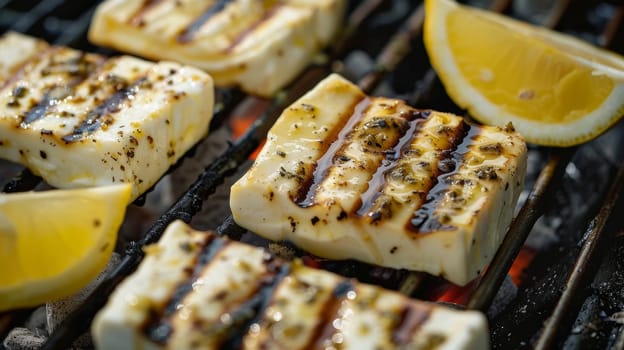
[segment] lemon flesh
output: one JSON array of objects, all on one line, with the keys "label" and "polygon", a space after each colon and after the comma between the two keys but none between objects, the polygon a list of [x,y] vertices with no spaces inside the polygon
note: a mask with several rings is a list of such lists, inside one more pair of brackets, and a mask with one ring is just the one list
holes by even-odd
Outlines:
[{"label": "lemon flesh", "polygon": [[75,293],[96,277],[104,268],[109,259],[116,242],[117,232],[123,220],[131,191],[131,186],[127,184],[85,189],[57,190],[0,195],[0,311],[17,308],[34,306]]},{"label": "lemon flesh", "polygon": [[459,5],[450,0],[427,0],[424,35],[426,48],[432,64],[451,98],[460,106],[469,110],[475,119],[487,124],[503,126],[511,121],[528,142],[552,146],[570,146],[590,140],[606,130],[624,115],[624,58],[568,36],[521,22],[490,12]]}]

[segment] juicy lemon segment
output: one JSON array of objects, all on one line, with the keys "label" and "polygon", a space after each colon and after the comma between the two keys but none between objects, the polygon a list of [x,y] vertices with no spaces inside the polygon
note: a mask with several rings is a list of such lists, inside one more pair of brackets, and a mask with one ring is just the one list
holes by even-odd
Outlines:
[{"label": "juicy lemon segment", "polygon": [[104,268],[109,259],[116,242],[117,232],[123,220],[131,192],[131,186],[127,184],[94,188],[32,192],[0,195],[0,311],[16,308],[34,306],[75,293],[96,277]]},{"label": "juicy lemon segment", "polygon": [[521,22],[493,13],[460,5],[450,0],[427,0],[424,37],[426,46],[432,65],[437,72],[449,95],[458,105],[469,110],[475,119],[487,124],[503,126],[511,121],[528,142],[553,146],[568,146],[584,142],[600,134],[624,115],[624,58],[568,36]]}]

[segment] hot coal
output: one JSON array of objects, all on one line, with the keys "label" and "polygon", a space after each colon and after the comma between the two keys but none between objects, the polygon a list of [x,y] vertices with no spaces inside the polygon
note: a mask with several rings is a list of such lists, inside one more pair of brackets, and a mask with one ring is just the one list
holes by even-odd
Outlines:
[{"label": "hot coal", "polygon": [[[605,257],[588,289],[589,295],[583,304],[578,316],[573,325],[570,333],[562,346],[567,349],[596,349],[613,348],[619,334],[621,336],[624,323],[624,233],[624,226],[621,221],[616,219],[609,229],[610,238],[603,248],[603,253]],[[618,210],[624,210],[624,200],[621,200]]]},{"label": "hot coal", "polygon": [[[566,170],[562,183],[540,224],[536,225],[531,234],[535,237],[528,239],[538,248],[538,254],[526,273],[532,277],[519,289],[517,298],[497,317],[492,320],[492,333],[494,348],[503,349],[521,348],[529,344],[538,337],[543,323],[550,314],[562,291],[568,276],[576,260],[586,234],[591,226],[590,221],[595,216],[616,173],[618,165],[624,161],[623,143],[624,125],[619,126],[579,150]],[[563,332],[570,336],[570,341],[585,349],[588,341],[597,348],[604,348],[615,331],[613,323],[609,318],[618,308],[623,297],[622,286],[617,284],[618,278],[624,271],[621,265],[624,258],[624,251],[611,247],[616,252],[598,255],[604,257],[603,266],[599,271],[593,284],[582,290],[575,291],[580,301],[588,298],[572,332]],[[548,242],[540,247],[535,242]],[[608,273],[603,278],[599,279],[600,273]],[[577,315],[571,314],[570,324]],[[616,303],[611,308],[604,305]],[[602,179],[595,182],[591,179]]]}]

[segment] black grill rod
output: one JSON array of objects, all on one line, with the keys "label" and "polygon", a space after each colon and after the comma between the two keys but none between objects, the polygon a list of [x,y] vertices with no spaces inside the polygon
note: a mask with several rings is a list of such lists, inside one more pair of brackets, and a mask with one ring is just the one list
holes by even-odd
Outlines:
[{"label": "black grill rod", "polygon": [[558,26],[562,18],[570,7],[572,0],[559,0],[552,8],[548,16],[544,20],[542,24],[544,27],[554,29]]},{"label": "black grill rod", "polygon": [[[544,213],[546,197],[550,196],[559,181],[563,176],[564,170],[578,147],[564,149],[551,148],[549,159],[546,166],[540,174],[526,201],[520,211],[514,219],[502,243],[483,276],[483,277],[467,304],[467,308],[480,310],[486,313],[509,270],[537,220]],[[556,27],[569,8],[570,2],[566,0],[560,0],[552,9],[550,14],[545,21],[551,30]]]},{"label": "black grill rod", "polygon": [[[54,9],[62,4],[62,2],[45,1],[41,3],[29,12],[20,20],[14,25],[13,30],[25,32],[29,30],[38,20],[51,13]],[[28,191],[33,189],[42,182],[42,178],[32,173],[29,169],[26,168],[4,185],[3,192],[10,193]],[[70,27],[64,30],[62,36],[54,42],[58,45],[67,45],[77,37],[83,34],[89,22],[95,7],[95,6],[86,13],[82,15],[79,19],[73,22]],[[0,8],[5,5],[0,2]]]},{"label": "black grill rod", "polygon": [[7,193],[11,193],[27,191],[34,189],[42,180],[39,176],[34,175],[28,168],[24,168],[19,174],[15,176],[8,182],[4,186],[2,192]]},{"label": "black grill rod", "polygon": [[[573,315],[577,315],[580,307],[578,297],[579,292],[583,290],[584,283],[592,276],[598,266],[598,262],[602,260],[598,247],[610,237],[609,232],[604,230],[622,191],[624,184],[624,164],[621,164],[618,174],[607,194],[606,199],[595,218],[589,223],[585,239],[580,252],[565,285],[564,290],[551,315],[546,321],[541,334],[536,343],[535,349],[550,349],[555,343],[559,334],[564,330],[568,330],[570,326],[569,319]],[[602,44],[603,48],[609,48],[613,42],[614,35],[624,22],[624,5],[621,5],[615,15],[611,18],[602,35]]]},{"label": "black grill rod", "polygon": [[[33,189],[42,182],[42,178],[34,174],[27,168],[24,168],[19,174],[14,177],[4,186],[2,191],[5,193],[10,193],[28,191]],[[61,4],[59,3],[49,2],[45,4],[41,3],[27,14],[25,15],[26,19],[22,19],[16,23],[12,29],[14,30],[26,32],[33,24],[41,18],[47,15]],[[66,44],[63,42],[57,42],[54,44]],[[0,4],[1,8],[4,4]]]},{"label": "black grill rod", "polygon": [[55,40],[55,44],[60,45],[72,46],[74,44],[83,37],[83,34],[87,32],[93,16],[96,9],[99,5],[99,2],[97,2],[84,12],[77,18],[71,21],[67,26]]},{"label": "black grill rod", "polygon": [[[412,97],[409,102],[411,105],[422,106],[430,97],[434,84],[439,81],[436,72],[430,67],[420,81],[421,83],[412,94]],[[400,293],[410,296],[416,292],[426,278],[426,274],[415,271],[411,271],[405,276],[398,289]],[[491,11],[501,13],[505,12],[511,6],[511,0],[493,0],[488,9]],[[419,9],[422,13],[414,14],[412,20],[411,18],[412,26],[418,22],[419,26],[417,34],[421,34],[424,22],[424,6]],[[385,67],[381,65],[381,70],[385,69]],[[370,77],[367,81],[373,80]]]},{"label": "black grill rod", "polygon": [[[431,94],[435,85],[439,83],[439,79],[434,69],[430,67],[419,82],[419,84],[415,89],[409,101],[410,105],[420,108],[426,108],[426,106],[431,97]],[[487,8],[492,12],[503,13],[507,11],[511,6],[513,0],[493,0]]]},{"label": "black grill rod", "polygon": [[421,35],[424,21],[424,5],[420,4],[412,13],[405,23],[403,29],[395,34],[384,48],[377,58],[374,70],[366,75],[358,82],[358,86],[367,93],[371,93],[386,75],[389,72],[393,71],[412,49],[412,43]]},{"label": "black grill rod", "polygon": [[[375,88],[386,74],[394,70],[404,57],[411,50],[412,42],[422,34],[425,14],[424,4],[421,4],[410,16],[406,22],[404,28],[394,36],[384,48],[382,52],[378,57],[374,71],[362,78],[358,84],[360,88],[369,93]],[[512,0],[494,0],[488,10],[501,13],[505,11],[510,7]],[[433,82],[431,84],[423,85],[422,90],[414,93],[420,95],[427,92],[423,90],[430,90]],[[427,77],[433,75],[434,78],[436,75],[433,69],[429,69],[425,76],[424,80],[432,79]]]},{"label": "black grill rod", "polygon": [[518,214],[514,219],[502,243],[487,269],[483,277],[468,303],[466,308],[480,310],[486,313],[517,255],[524,243],[534,224],[544,211],[547,198],[551,196],[563,175],[569,162],[577,148],[573,148],[551,149],[551,154],[546,165],[539,175],[526,201]]},{"label": "black grill rod", "polygon": [[[216,92],[221,98],[216,102],[213,113],[213,117],[209,129],[214,130],[220,127],[227,117],[241,100],[245,97],[239,89],[217,89]],[[9,193],[22,192],[32,190],[42,182],[42,178],[32,173],[28,168],[24,168],[21,172],[4,185],[2,192]],[[143,205],[147,194],[154,188],[152,187],[135,200],[134,204],[139,205]],[[170,172],[179,166],[192,150],[183,156],[173,165],[166,172]]]},{"label": "black grill rod", "polygon": [[215,229],[216,233],[220,236],[226,236],[230,239],[238,241],[242,238],[242,236],[248,231],[236,224],[231,214]]},{"label": "black grill rod", "polygon": [[[424,6],[420,5],[410,16],[405,22],[403,28],[391,38],[376,59],[375,69],[361,78],[357,85],[367,93],[371,93],[378,85],[386,74],[394,70],[411,49],[412,43],[421,33],[424,17]],[[229,215],[216,230],[217,234],[237,240],[247,231],[235,223],[231,215]]]},{"label": "black grill rod", "polygon": [[38,21],[51,13],[58,7],[63,4],[64,0],[48,0],[46,1],[41,1],[31,9],[30,9],[26,15],[20,17],[11,27],[11,29],[20,32],[25,33],[32,29],[32,28]]},{"label": "black grill rod", "polygon": [[74,340],[88,329],[96,312],[103,306],[114,289],[124,278],[135,270],[143,257],[142,247],[157,242],[168,225],[175,220],[182,220],[188,223],[191,219],[201,208],[203,201],[207,199],[223,181],[225,177],[231,174],[240,164],[244,162],[260,143],[267,128],[269,113],[275,113],[275,109],[282,104],[274,104],[272,108],[254,123],[247,133],[220,156],[202,172],[200,176],[174,204],[161,216],[157,219],[139,242],[131,242],[126,248],[125,254],[118,266],[108,275],[104,278],[98,287],[49,337],[41,349],[64,349],[70,347]]},{"label": "black grill rod", "polygon": [[612,347],[616,350],[624,350],[624,327],[622,324],[619,331],[620,333],[614,343],[614,347]]},{"label": "black grill rod", "polygon": [[345,29],[341,32],[336,41],[336,43],[333,47],[329,49],[332,56],[337,57],[349,51],[349,47],[351,43],[350,38],[354,37],[363,22],[373,13],[377,11],[384,2],[384,0],[368,0],[358,5],[349,16]]},{"label": "black grill rod", "polygon": [[[338,56],[348,50],[350,39],[364,21],[382,5],[384,0],[370,0],[364,2],[357,7],[349,17],[345,30],[340,35],[335,46],[331,51],[333,56]],[[17,175],[5,185],[3,191],[8,193],[28,191],[33,189],[42,181],[41,177],[35,175],[27,169],[25,169]],[[84,31],[87,27],[93,12],[94,12],[97,5],[90,9],[77,20],[72,23],[72,27],[65,31],[57,40],[54,44],[63,45],[68,45],[74,43],[77,39],[74,33],[80,29]],[[227,94],[230,99],[217,104],[210,129],[214,130],[215,126],[215,122],[221,123],[224,119],[223,113],[219,114],[219,108],[230,111],[242,100],[242,96],[239,90],[231,89],[225,89]],[[33,9],[33,14],[29,13],[28,17],[34,17],[34,13],[41,13],[40,18],[61,4],[50,3],[42,10]],[[21,24],[22,28],[27,25]],[[140,201],[135,204],[141,205]],[[143,195],[143,202],[145,198]]]},{"label": "black grill rod", "polygon": [[[201,209],[202,204],[223,180],[243,163],[264,138],[267,132],[283,108],[302,94],[307,91],[327,74],[327,67],[310,67],[284,94],[278,94],[269,107],[252,125],[244,135],[204,170],[197,180],[191,186],[150,228],[139,242],[131,242],[128,246],[120,264],[109,274],[104,278],[100,284],[74,312],[70,314],[50,336],[40,349],[64,349],[69,348],[76,338],[86,331],[90,325],[96,312],[103,306],[114,289],[127,275],[134,271],[142,259],[143,255],[142,247],[147,244],[157,242],[168,224],[178,219],[189,222],[194,214]],[[363,15],[356,10],[358,17],[351,16],[348,21],[348,27],[358,28],[360,24],[380,7],[369,4],[379,4],[378,0],[369,0],[358,5],[367,9],[367,14]],[[352,36],[342,36],[341,41],[351,40]],[[345,54],[340,52],[333,55],[338,56]],[[346,48],[346,44],[336,43]]]},{"label": "black grill rod", "polygon": [[580,306],[578,298],[582,292],[587,287],[586,283],[594,274],[601,258],[599,254],[601,250],[597,248],[612,236],[605,228],[622,191],[624,184],[624,163],[623,163],[616,178],[610,188],[606,200],[600,209],[598,214],[589,224],[580,253],[566,283],[562,294],[551,316],[546,322],[535,347],[536,350],[543,350],[552,348],[560,332],[568,329],[569,319],[577,313]]},{"label": "black grill rod", "polygon": [[[610,21],[608,23],[600,38],[600,45],[604,47],[610,47],[615,44],[617,39],[621,40],[624,39],[624,29],[621,22],[624,22],[624,4],[621,5],[619,5]],[[622,37],[623,38],[619,38],[618,35]]]}]

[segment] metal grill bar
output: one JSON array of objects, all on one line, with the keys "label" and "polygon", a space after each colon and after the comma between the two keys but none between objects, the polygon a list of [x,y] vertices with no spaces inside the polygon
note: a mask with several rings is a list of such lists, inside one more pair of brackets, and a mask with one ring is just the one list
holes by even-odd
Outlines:
[{"label": "metal grill bar", "polygon": [[406,23],[406,28],[400,31],[390,40],[388,45],[383,50],[377,59],[375,70],[361,79],[358,85],[361,89],[368,93],[372,92],[382,79],[388,72],[393,71],[410,50],[412,41],[421,34],[424,21],[424,5],[421,4],[410,16]]},{"label": "metal grill bar", "polygon": [[[358,86],[367,93],[371,93],[383,79],[385,75],[394,70],[397,66],[407,55],[411,51],[413,41],[421,35],[424,18],[424,8],[421,4],[417,9],[413,11],[409,18],[405,21],[404,28],[398,32],[391,38],[378,56],[375,66],[377,68],[359,80]],[[217,234],[230,236],[230,238],[239,239],[242,234],[247,231],[237,226],[230,215],[217,230]],[[409,295],[412,294],[419,284],[413,281],[422,279],[422,274],[417,272],[412,272],[406,278],[399,289],[402,293]]]},{"label": "metal grill bar", "polygon": [[[441,84],[437,75],[433,68],[429,67],[420,82],[420,84],[411,95],[409,100],[409,104],[418,108],[425,108],[430,100],[432,92],[435,86]],[[491,11],[499,13],[504,13],[509,9],[513,1],[514,0],[493,0],[487,8]]]},{"label": "metal grill bar", "polygon": [[40,183],[42,179],[32,173],[29,169],[25,168],[16,176],[4,185],[3,192],[8,193],[12,193],[26,191],[30,190],[36,187]]},{"label": "metal grill bar", "polygon": [[540,174],[533,188],[521,210],[512,223],[509,231],[468,304],[466,308],[487,311],[514,260],[524,243],[535,222],[544,213],[545,201],[554,191],[553,184],[557,185],[555,179],[561,179],[568,163],[577,148],[568,148],[570,149],[554,150],[547,164]]},{"label": "metal grill bar", "polygon": [[81,34],[86,32],[90,24],[93,15],[98,4],[95,4],[85,12],[80,15],[80,17],[70,22],[69,26],[64,29],[59,37],[54,41],[58,45],[66,45],[70,46],[77,43],[77,41],[81,38]]},{"label": "metal grill bar", "polygon": [[554,6],[549,14],[544,21],[542,25],[547,28],[556,28],[559,23],[560,23],[562,18],[571,5],[571,0],[560,0]]},{"label": "metal grill bar", "polygon": [[[423,83],[414,91],[410,100],[410,104],[414,106],[423,106],[431,96],[432,89],[436,83],[440,83],[437,75],[433,68],[429,67],[422,80]],[[410,272],[403,280],[399,287],[399,291],[403,294],[412,296],[421,285],[426,276],[425,274],[418,272]],[[414,33],[407,32],[408,34],[419,35],[422,31],[424,20],[424,5],[421,5],[413,14],[408,22],[413,28]],[[382,53],[380,56],[381,65],[378,71],[385,73],[394,70],[398,62],[391,58],[386,54]],[[511,0],[493,0],[489,7],[491,11],[502,13],[508,9],[511,4]],[[380,79],[374,75],[369,78],[364,78],[360,83],[360,87],[364,86],[374,79]],[[395,46],[389,45],[388,48],[397,49],[400,53],[406,49],[400,45]],[[404,41],[400,36],[397,38],[398,44]]]},{"label": "metal grill bar", "polygon": [[[568,331],[572,316],[577,314],[580,307],[579,302],[584,290],[583,285],[595,271],[602,257],[598,256],[598,247],[610,237],[605,228],[624,185],[624,164],[622,164],[616,178],[609,189],[607,197],[597,215],[589,224],[587,237],[583,244],[577,259],[566,282],[563,293],[559,299],[551,316],[544,325],[542,333],[537,341],[535,349],[551,349],[560,333],[564,330]],[[606,48],[610,46],[624,19],[624,5],[621,5],[609,22],[602,35],[602,46]]]},{"label": "metal grill bar", "polygon": [[[10,24],[10,30],[26,33],[32,31],[35,24],[50,15],[57,8],[63,5],[64,0],[55,0],[51,1],[41,1],[25,15],[21,16],[18,21]],[[69,45],[77,41],[85,33],[96,5],[93,5],[88,11],[82,14],[78,20],[72,21],[68,27],[63,27],[59,37],[52,42],[57,45]],[[33,189],[42,182],[42,179],[34,174],[28,169],[25,169],[4,185],[3,192],[10,193],[15,192],[28,191]],[[3,8],[9,4],[11,0],[0,1],[0,8]]]},{"label": "metal grill bar", "polygon": [[[121,262],[113,272],[103,279],[98,287],[48,338],[42,349],[56,349],[69,347],[78,336],[87,330],[95,314],[104,304],[115,287],[129,274],[136,269],[144,254],[141,247],[159,240],[168,224],[179,218],[187,223],[201,208],[202,204],[223,180],[243,163],[261,142],[273,123],[285,107],[309,89],[327,74],[327,67],[311,67],[285,93],[273,99],[271,105],[253,124],[241,139],[234,144],[205,169],[196,181],[189,188],[151,227],[138,243],[131,242],[127,248],[126,253]],[[349,19],[349,28],[356,28],[378,8],[380,3],[376,0],[370,0],[363,3],[359,7]],[[353,37],[346,35],[341,37],[338,46],[345,48],[349,47],[346,42]],[[332,60],[346,52],[334,51]],[[355,29],[350,33],[356,33]]]},{"label": "metal grill bar", "polygon": [[[616,38],[618,38],[618,35],[624,36],[624,29],[622,26],[622,22],[624,22],[624,3],[616,9],[614,14],[612,18],[609,22],[602,35],[600,40],[600,44],[604,47],[610,47],[616,43]],[[621,44],[621,42],[618,43]]]},{"label": "metal grill bar", "polygon": [[598,214],[590,224],[588,229],[589,233],[583,245],[580,253],[567,282],[564,291],[559,300],[551,316],[547,321],[543,329],[543,332],[536,344],[535,349],[551,349],[559,333],[567,329],[570,317],[574,315],[578,312],[578,299],[582,296],[584,288],[583,285],[594,272],[600,259],[597,254],[599,252],[598,246],[606,241],[610,237],[605,230],[606,225],[612,213],[624,185],[624,164],[622,164],[616,179],[609,190],[609,194]]},{"label": "metal grill bar", "polygon": [[[535,223],[539,217],[543,215],[546,197],[550,196],[554,190],[553,183],[557,183],[563,176],[565,168],[576,150],[575,148],[567,149],[552,149],[550,158],[547,165],[540,174],[527,200],[512,223],[503,241],[473,295],[468,303],[467,308],[480,310],[486,312],[491,304],[496,294]],[[567,10],[570,3],[568,0],[560,0],[553,8],[545,23],[550,28],[556,27]]]},{"label": "metal grill bar", "polygon": [[12,27],[12,29],[21,32],[26,32],[30,30],[35,24],[37,22],[46,16],[63,3],[63,0],[52,0],[50,1],[43,1],[39,3],[33,8],[29,12],[29,16],[22,16]]}]

